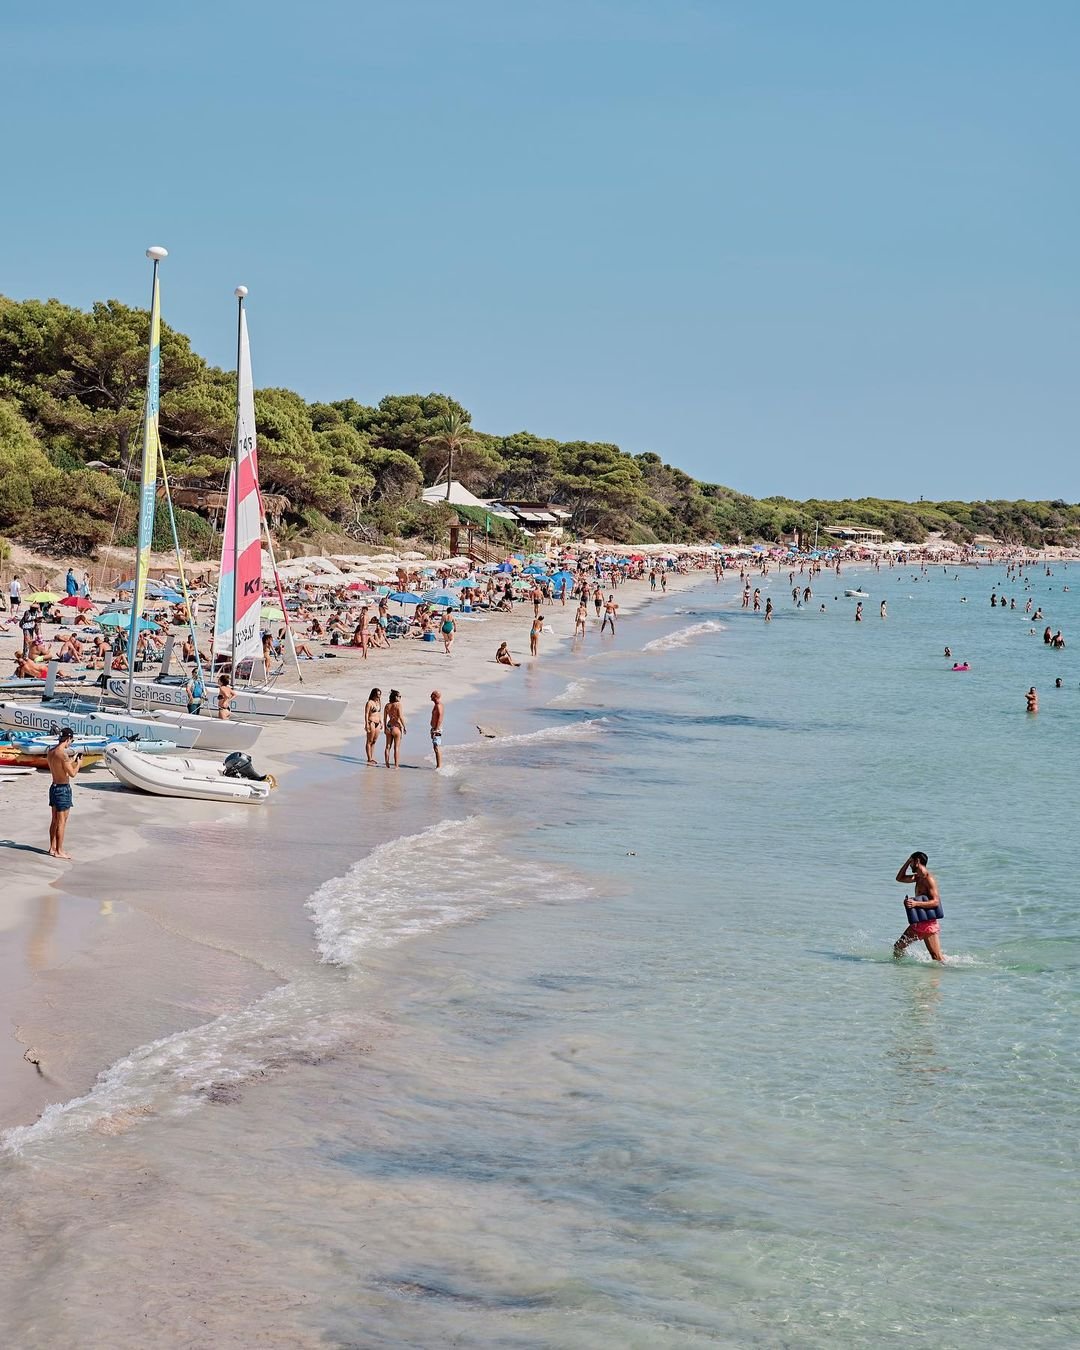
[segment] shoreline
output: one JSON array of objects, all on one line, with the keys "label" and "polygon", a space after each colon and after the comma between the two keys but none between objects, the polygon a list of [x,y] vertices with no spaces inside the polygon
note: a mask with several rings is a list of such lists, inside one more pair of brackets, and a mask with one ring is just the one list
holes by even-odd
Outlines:
[{"label": "shoreline", "polygon": [[[39,777],[0,787],[8,836],[21,861],[0,913],[0,968],[4,973],[5,1052],[0,1062],[0,1130],[31,1123],[48,1106],[84,1095],[106,1068],[135,1048],[237,1010],[291,979],[297,959],[317,962],[314,933],[304,904],[316,888],[375,848],[442,819],[420,814],[453,791],[453,775],[434,772],[427,735],[427,689],[441,687],[447,707],[447,762],[452,765],[454,747],[472,743],[474,721],[520,721],[548,667],[545,656],[565,655],[572,642],[573,606],[545,606],[553,625],[536,661],[524,655],[519,671],[497,666],[491,656],[500,641],[528,640],[525,616],[495,615],[463,623],[449,660],[438,645],[409,642],[364,661],[358,653],[309,666],[304,683],[351,698],[345,720],[329,726],[289,723],[266,727],[252,756],[259,770],[274,772],[282,785],[266,807],[143,797],[127,792],[99,769],[78,785],[68,842],[81,856],[68,867],[31,851],[48,824]],[[369,684],[389,688],[390,675],[404,695],[411,731],[403,751],[404,788],[378,789],[385,768],[369,783],[357,726]],[[712,583],[712,572],[697,570],[670,578],[668,591],[651,594],[644,580],[619,587],[620,631],[657,600]],[[382,831],[354,828],[362,802],[376,790],[386,799]],[[260,907],[260,876],[279,886],[289,876],[289,904]],[[331,845],[319,847],[320,826],[339,831]],[[295,819],[274,827],[291,803]],[[427,768],[417,793],[415,768]],[[592,619],[586,643],[596,640]]]}]

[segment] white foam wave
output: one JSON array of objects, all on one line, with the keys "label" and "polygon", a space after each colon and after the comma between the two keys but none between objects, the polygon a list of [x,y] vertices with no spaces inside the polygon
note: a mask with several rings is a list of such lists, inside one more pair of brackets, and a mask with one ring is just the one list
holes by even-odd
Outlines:
[{"label": "white foam wave", "polygon": [[[143,1045],[106,1069],[86,1095],[48,1106],[36,1122],[0,1134],[0,1151],[19,1153],[50,1140],[95,1131],[102,1134],[118,1134],[156,1117],[182,1115],[210,1101],[230,1101],[245,1083],[296,1064],[316,1062],[355,1044],[371,1020],[346,983],[311,972],[262,996],[247,1007]],[[317,888],[308,902],[323,963],[353,968],[366,950],[389,947],[418,934],[470,921],[508,907],[553,900],[561,902],[586,897],[587,888],[548,869],[498,856],[482,820],[445,820],[420,833],[385,843],[340,876]]]},{"label": "white foam wave", "polygon": [[477,742],[452,746],[455,754],[501,746],[526,745],[545,742],[586,738],[599,734],[609,719],[601,716],[559,726],[545,728],[532,732],[502,736],[486,737]]},{"label": "white foam wave", "polygon": [[550,705],[573,704],[579,703],[588,688],[594,684],[594,680],[583,678],[570,681],[565,690],[550,700]]},{"label": "white foam wave", "polygon": [[143,1045],[104,1070],[88,1093],[63,1103],[49,1104],[35,1123],[11,1129],[0,1135],[0,1147],[15,1154],[52,1137],[95,1131],[104,1134],[119,1134],[154,1116],[184,1114],[208,1100],[225,1100],[240,1084],[296,1062],[312,1062],[327,1055],[355,1032],[354,1020],[331,1008],[321,990],[290,983],[272,991],[244,1009]]},{"label": "white foam wave", "polygon": [[308,901],[323,962],[354,967],[365,950],[385,948],[420,933],[477,919],[489,913],[555,895],[569,899],[566,881],[530,863],[527,867],[495,854],[483,823],[473,816],[463,820],[447,819],[416,835],[388,842],[352,866],[346,874],[323,884]]},{"label": "white foam wave", "polygon": [[708,632],[723,631],[725,626],[715,620],[707,620],[675,631],[661,638],[657,638],[645,644],[642,650],[646,652],[653,651],[667,651],[687,645],[703,634]]}]

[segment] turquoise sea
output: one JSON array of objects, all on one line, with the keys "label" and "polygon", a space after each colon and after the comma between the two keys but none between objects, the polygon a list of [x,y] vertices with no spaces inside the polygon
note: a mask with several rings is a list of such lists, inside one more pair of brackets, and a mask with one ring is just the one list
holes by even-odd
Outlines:
[{"label": "turquoise sea", "polygon": [[[814,579],[814,601],[796,611],[785,572],[760,582],[778,607],[772,624],[738,608],[736,580],[668,595],[625,623],[613,643],[595,634],[530,676],[527,714],[485,695],[484,718],[505,733],[494,741],[469,740],[472,714],[450,722],[449,774],[349,775],[325,802],[327,882],[296,900],[298,942],[290,982],[257,1004],[132,1056],[85,1099],[8,1140],[0,1197],[17,1202],[20,1261],[7,1344],[572,1347],[1075,1346],[1080,1340],[1077,1257],[1080,957],[1074,786],[1080,739],[1077,567],[1006,583],[1000,568],[861,571]],[[896,870],[914,848],[925,849],[944,896],[943,968],[917,953],[894,963],[890,946],[905,924]],[[1051,651],[1022,611],[1029,594],[1071,644]],[[358,810],[386,842],[357,857],[345,821]],[[861,625],[842,589],[858,580],[869,594]],[[992,589],[1017,598],[1017,610],[989,607]],[[1024,692],[1037,685],[1039,716],[1024,713]],[[952,674],[945,646],[972,671]]]}]

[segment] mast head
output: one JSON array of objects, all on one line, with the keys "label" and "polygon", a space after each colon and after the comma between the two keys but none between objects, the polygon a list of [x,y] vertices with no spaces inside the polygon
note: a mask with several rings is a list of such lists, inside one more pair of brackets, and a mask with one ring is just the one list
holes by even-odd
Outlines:
[{"label": "mast head", "polygon": [[239,299],[244,299],[248,293],[248,287],[241,285],[235,288],[234,295]]},{"label": "mast head", "polygon": [[161,246],[152,246],[146,250],[146,256],[154,262],[159,262],[168,256],[168,250]]}]

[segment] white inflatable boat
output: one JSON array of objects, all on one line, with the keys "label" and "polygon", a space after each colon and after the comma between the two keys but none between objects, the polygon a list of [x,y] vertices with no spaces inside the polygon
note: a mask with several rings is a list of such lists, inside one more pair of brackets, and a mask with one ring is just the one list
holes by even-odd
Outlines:
[{"label": "white inflatable boat", "polygon": [[181,757],[150,757],[121,745],[111,745],[105,752],[105,764],[124,786],[150,794],[222,801],[254,802],[266,800],[275,785],[272,776],[262,779],[228,775],[222,763],[212,760]]}]

